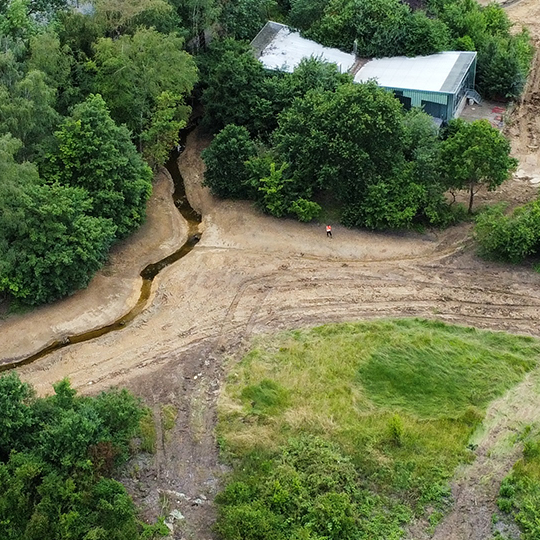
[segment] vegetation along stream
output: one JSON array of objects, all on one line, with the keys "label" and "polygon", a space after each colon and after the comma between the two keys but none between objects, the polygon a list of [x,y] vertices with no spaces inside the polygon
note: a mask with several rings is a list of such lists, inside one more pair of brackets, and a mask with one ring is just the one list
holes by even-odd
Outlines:
[{"label": "vegetation along stream", "polygon": [[188,237],[185,243],[175,252],[155,263],[147,265],[140,273],[143,280],[138,301],[130,311],[112,323],[97,329],[67,337],[54,342],[35,354],[25,358],[0,365],[0,372],[34,362],[52,352],[72,344],[84,342],[121,329],[130,323],[146,308],[150,294],[153,280],[162,269],[186,256],[200,240],[201,234],[200,227],[201,215],[192,208],[186,196],[184,182],[178,167],[177,160],[180,153],[176,149],[171,154],[166,166],[173,179],[175,188],[173,195],[173,200],[176,207],[188,223]]}]

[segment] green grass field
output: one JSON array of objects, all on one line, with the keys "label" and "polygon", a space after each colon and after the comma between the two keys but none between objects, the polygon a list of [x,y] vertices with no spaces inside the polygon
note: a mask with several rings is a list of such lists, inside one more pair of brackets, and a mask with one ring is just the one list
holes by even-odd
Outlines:
[{"label": "green grass field", "polygon": [[[466,445],[483,418],[488,404],[518,382],[539,363],[540,341],[529,338],[446,325],[438,322],[410,319],[331,325],[308,330],[290,332],[261,340],[231,372],[220,402],[218,434],[224,453],[235,467],[228,486],[218,500],[221,509],[217,528],[226,539],[383,539],[401,538],[403,525],[415,515],[425,515],[434,526],[443,513],[450,481],[457,465],[471,460],[473,455]],[[246,520],[258,525],[251,531],[245,527]]]}]

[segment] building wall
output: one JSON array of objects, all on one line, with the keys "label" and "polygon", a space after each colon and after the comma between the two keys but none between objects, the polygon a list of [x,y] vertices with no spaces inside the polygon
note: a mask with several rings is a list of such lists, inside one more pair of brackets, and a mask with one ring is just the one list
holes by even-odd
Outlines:
[{"label": "building wall", "polygon": [[445,121],[458,117],[462,110],[466,94],[468,89],[474,89],[476,66],[476,59],[471,65],[467,72],[464,76],[456,92],[452,94],[441,92],[432,92],[384,87],[388,90],[392,91],[397,98],[402,102],[406,109],[413,107],[423,107],[426,112]]},{"label": "building wall", "polygon": [[440,118],[446,121],[450,119],[449,112],[450,110],[451,98],[448,94],[436,92],[430,92],[422,91],[391,88],[386,89],[393,91],[394,95],[402,102],[406,109],[413,107],[425,108],[427,113]]}]

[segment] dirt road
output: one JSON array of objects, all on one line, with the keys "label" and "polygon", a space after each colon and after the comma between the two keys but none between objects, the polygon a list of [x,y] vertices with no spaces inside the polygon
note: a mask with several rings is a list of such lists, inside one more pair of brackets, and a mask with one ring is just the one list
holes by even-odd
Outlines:
[{"label": "dirt road", "polygon": [[[374,234],[350,231],[335,225],[333,239],[326,239],[323,225],[274,220],[259,214],[249,204],[214,200],[200,185],[202,174],[199,152],[204,143],[194,132],[181,159],[181,166],[191,202],[204,215],[202,240],[188,256],[163,271],[155,281],[153,298],[148,308],[126,328],[91,341],[67,347],[19,370],[23,379],[32,382],[40,393],[51,392],[51,384],[67,375],[82,392],[94,392],[112,385],[126,385],[145,398],[158,417],[161,404],[172,403],[179,411],[178,422],[168,439],[161,437],[156,464],[143,468],[133,492],[147,508],[147,516],[155,516],[160,509],[159,489],[187,496],[171,503],[187,517],[181,534],[192,531],[192,538],[206,539],[214,515],[210,504],[200,495],[212,500],[220,470],[212,428],[215,421],[215,401],[222,379],[224,357],[240,352],[256,334],[309,325],[374,317],[419,316],[487,328],[540,336],[540,275],[526,268],[484,263],[475,257],[468,242],[469,226],[464,225],[439,234]],[[34,316],[4,322],[3,335],[23,336],[40,325]],[[62,301],[50,308],[71,319]],[[76,304],[77,294],[66,302]],[[92,294],[92,287],[82,295]]]},{"label": "dirt road", "polygon": [[[138,393],[153,407],[159,424],[159,409],[168,402],[179,410],[178,422],[168,437],[161,433],[156,461],[141,468],[130,488],[146,509],[148,517],[157,515],[165,497],[169,508],[179,508],[185,516],[176,537],[209,539],[213,513],[210,503],[220,471],[213,432],[216,398],[223,377],[223,359],[238,355],[256,334],[315,324],[376,317],[420,316],[485,328],[540,336],[540,275],[527,268],[487,263],[476,258],[470,245],[468,224],[441,233],[413,234],[386,234],[351,231],[334,224],[334,239],[326,239],[324,224],[306,224],[263,217],[247,203],[215,200],[201,185],[202,169],[199,153],[207,142],[194,131],[180,162],[191,204],[203,214],[203,237],[191,254],[162,271],[155,280],[149,307],[124,329],[81,344],[69,346],[19,370],[21,377],[35,385],[39,393],[51,393],[51,384],[66,376],[83,392],[94,392],[112,385],[126,385]],[[101,272],[86,291],[30,314],[12,317],[0,322],[0,362],[30,354],[52,340],[114,320],[136,301],[140,279],[137,274],[146,263],[160,258],[181,244],[186,234],[185,225],[167,198],[171,185],[163,178],[152,201],[148,223],[131,242],[115,250],[112,264]],[[529,181],[540,174],[537,157],[539,69],[537,65],[523,103],[519,106],[509,130],[515,155],[522,160],[519,177],[491,196],[522,201],[535,195],[537,187]],[[511,16],[530,25],[536,37],[540,36],[540,2],[525,0],[508,9]]]}]

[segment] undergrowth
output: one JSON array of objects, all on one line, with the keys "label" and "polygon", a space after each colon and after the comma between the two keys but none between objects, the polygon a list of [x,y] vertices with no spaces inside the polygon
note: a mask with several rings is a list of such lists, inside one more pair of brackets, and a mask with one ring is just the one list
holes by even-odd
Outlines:
[{"label": "undergrowth", "polygon": [[498,502],[499,509],[512,515],[522,531],[522,540],[538,540],[540,536],[540,434],[537,430],[533,435],[529,430],[525,430],[523,456],[514,466],[511,472],[503,481],[501,485]]},{"label": "undergrowth", "polygon": [[140,450],[143,452],[147,452],[153,454],[156,452],[157,435],[156,428],[152,412],[149,408],[144,413],[139,422],[140,444]]},{"label": "undergrowth", "polygon": [[220,510],[217,529],[226,540],[257,539],[401,539],[404,524],[416,515],[438,522],[449,498],[449,481],[457,465],[471,460],[474,454],[466,446],[472,433],[482,420],[489,402],[520,381],[526,372],[537,366],[540,344],[534,339],[446,325],[441,323],[413,319],[324,326],[310,330],[289,332],[260,342],[231,373],[220,402],[219,437],[224,456],[234,466],[228,486],[218,499]]}]

